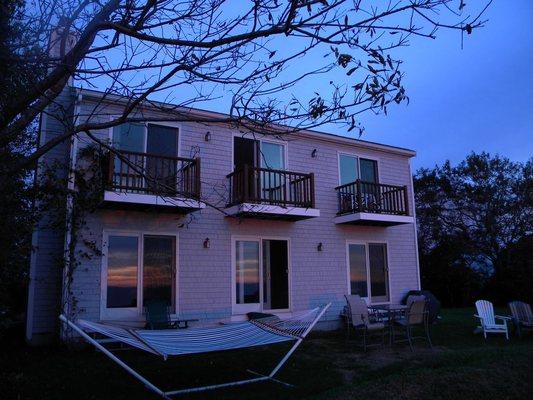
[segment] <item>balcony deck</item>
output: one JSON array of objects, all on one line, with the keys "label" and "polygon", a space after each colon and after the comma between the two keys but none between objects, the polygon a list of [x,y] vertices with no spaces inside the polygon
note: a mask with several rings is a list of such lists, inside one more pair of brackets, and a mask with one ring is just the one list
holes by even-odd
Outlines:
[{"label": "balcony deck", "polygon": [[177,157],[172,157],[126,151],[119,151],[115,154],[110,153],[104,196],[104,207],[111,208],[142,210],[149,210],[156,209],[160,211],[182,213],[188,213],[204,208],[205,204],[200,201],[201,188],[200,179],[200,158],[192,159]]},{"label": "balcony deck", "polygon": [[336,187],[338,198],[338,213],[334,220],[335,224],[344,224],[378,226],[390,226],[403,224],[414,223],[414,218],[409,215],[408,196],[407,186],[400,186],[381,184],[356,180],[356,181]]},{"label": "balcony deck", "polygon": [[245,165],[227,176],[229,183],[229,200],[226,211],[229,215],[262,219],[269,219],[295,221],[320,216],[320,211],[315,208],[314,174],[308,174],[249,166]]}]

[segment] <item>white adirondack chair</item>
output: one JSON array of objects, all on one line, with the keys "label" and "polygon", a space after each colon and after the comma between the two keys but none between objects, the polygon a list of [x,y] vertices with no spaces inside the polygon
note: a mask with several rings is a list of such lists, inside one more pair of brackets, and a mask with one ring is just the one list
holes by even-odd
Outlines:
[{"label": "white adirondack chair", "polygon": [[[480,319],[480,326],[477,328],[481,329],[486,340],[488,333],[504,333],[508,341],[509,338],[507,321],[512,319],[510,317],[495,315],[493,305],[491,302],[484,300],[479,300],[475,302],[477,312],[474,316]],[[497,322],[498,319],[502,322]]]}]

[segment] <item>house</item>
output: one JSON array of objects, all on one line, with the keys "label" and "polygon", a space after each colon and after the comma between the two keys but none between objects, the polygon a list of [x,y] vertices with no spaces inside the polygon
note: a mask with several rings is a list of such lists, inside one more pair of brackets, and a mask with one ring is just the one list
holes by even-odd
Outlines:
[{"label": "house", "polygon": [[[204,122],[171,122],[168,116],[177,110],[170,105],[150,103],[136,111],[148,121],[125,124],[93,132],[97,137],[114,148],[108,155],[101,202],[95,211],[87,215],[83,229],[77,231],[54,229],[43,223],[34,232],[28,305],[27,338],[32,344],[45,341],[58,332],[58,314],[62,304],[79,318],[120,322],[140,326],[144,323],[143,304],[152,299],[166,301],[175,316],[198,319],[201,324],[242,320],[251,311],[276,313],[282,316],[331,301],[333,305],[321,324],[324,329],[338,325],[345,294],[357,293],[372,303],[399,302],[409,290],[420,288],[412,177],[410,163],[415,151],[314,131],[302,131],[284,136],[252,134],[242,127],[236,128],[219,122],[221,114],[195,109],[179,109],[180,114],[204,118]],[[61,108],[50,109],[41,119],[41,145],[61,134],[71,122],[81,123],[88,119],[106,122],[124,108],[124,99],[93,91],[68,87],[56,102]],[[50,165],[59,159],[74,166],[79,165],[81,151],[91,140],[81,135],[59,145],[43,157],[42,163]],[[98,250],[89,257],[81,257],[68,280],[58,266],[74,238],[77,252],[86,252],[90,241]],[[66,167],[56,173],[64,177],[69,173]],[[76,183],[72,175],[69,185],[76,190]]]}]

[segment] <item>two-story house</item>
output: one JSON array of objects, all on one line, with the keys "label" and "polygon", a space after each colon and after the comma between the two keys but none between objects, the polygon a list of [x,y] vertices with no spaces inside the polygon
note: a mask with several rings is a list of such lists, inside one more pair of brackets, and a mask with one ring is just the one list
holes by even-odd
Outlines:
[{"label": "two-story house", "polygon": [[[87,238],[75,242],[81,252],[90,238],[101,252],[80,259],[70,282],[71,295],[66,297],[62,288],[66,283],[58,262],[69,245],[69,234],[40,225],[34,232],[28,307],[27,339],[36,344],[57,332],[60,305],[65,301],[76,302],[70,309],[80,318],[143,325],[143,304],[154,299],[165,301],[176,316],[198,319],[197,325],[243,319],[251,311],[271,312],[282,316],[328,302],[333,302],[322,327],[338,325],[345,294],[358,293],[370,303],[399,302],[407,291],[420,288],[412,177],[410,163],[415,151],[314,131],[304,131],[279,136],[255,134],[220,123],[221,114],[195,109],[179,110],[201,118],[206,122],[170,122],[160,103],[156,108],[147,103],[140,111],[148,122],[128,123],[93,133],[116,150],[109,155],[100,207],[87,217],[85,228],[77,233]],[[125,100],[93,91],[68,88],[58,100],[78,124],[87,119],[105,121],[121,113]],[[81,149],[93,141],[81,135],[56,147],[41,159],[46,164],[58,159],[76,166]],[[60,133],[66,125],[51,111],[41,120],[41,145]]]}]

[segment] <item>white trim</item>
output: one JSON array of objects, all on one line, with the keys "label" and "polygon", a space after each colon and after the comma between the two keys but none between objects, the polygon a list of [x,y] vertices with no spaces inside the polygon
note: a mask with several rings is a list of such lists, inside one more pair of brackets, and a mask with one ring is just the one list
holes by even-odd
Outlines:
[{"label": "white trim", "polygon": [[[102,235],[102,247],[100,289],[100,319],[110,321],[138,321],[143,319],[143,308],[142,310],[143,294],[144,242],[145,236],[167,236],[175,238],[175,248],[174,283],[175,287],[174,300],[174,311],[172,317],[179,314],[180,307],[179,296],[180,298],[179,281],[179,236],[176,232],[162,231],[142,231],[134,230],[104,229]],[[108,248],[109,236],[118,236],[137,237],[137,307],[109,309],[107,307],[107,272]]]},{"label": "white trim", "polygon": [[354,213],[350,214],[347,214],[334,217],[334,224],[340,224],[347,223],[357,221],[380,222],[387,223],[387,222],[395,224],[411,224],[415,222],[414,217],[412,216],[406,216],[389,214],[367,213]]},{"label": "white trim", "polygon": [[104,191],[104,201],[123,203],[154,205],[196,209],[202,209],[206,207],[205,203],[200,201],[183,197],[170,197],[157,195],[134,193],[124,192]]},{"label": "white trim", "polygon": [[[248,312],[255,311],[263,312],[262,311],[284,315],[291,315],[292,305],[292,267],[291,244],[291,238],[283,236],[239,235],[231,235],[231,289],[232,321],[239,321],[242,315]],[[287,242],[288,294],[288,309],[267,309],[263,308],[263,255],[262,244],[263,240],[279,240]],[[257,242],[259,246],[259,303],[253,303],[249,308],[245,305],[236,304],[236,295],[235,291],[236,283],[236,241],[244,241]]]},{"label": "white trim", "polygon": [[[418,290],[422,290],[421,283],[421,279],[419,258],[418,237],[417,233],[416,210],[413,176],[411,172],[411,161],[409,158],[408,163],[408,168],[410,177],[411,201],[413,223],[415,248],[416,258],[417,274],[418,286]],[[409,190],[409,188],[406,189]]]},{"label": "white trim", "polygon": [[300,216],[307,218],[320,217],[320,210],[315,208],[311,208],[293,207],[289,206],[285,207],[273,205],[249,203],[242,203],[231,207],[230,207],[225,210],[228,215],[237,215],[243,213],[252,213],[272,215]]},{"label": "white trim", "polygon": [[[351,295],[351,287],[349,253],[349,245],[363,245],[365,249],[365,257],[367,281],[367,297],[362,298],[369,304],[390,304],[392,296],[391,276],[390,272],[391,268],[390,253],[390,246],[388,240],[356,240],[346,239],[346,243],[345,247],[346,257],[347,283],[347,293]],[[386,251],[387,287],[387,294],[388,300],[384,301],[372,301],[371,282],[369,247],[370,244],[386,245]]]}]

